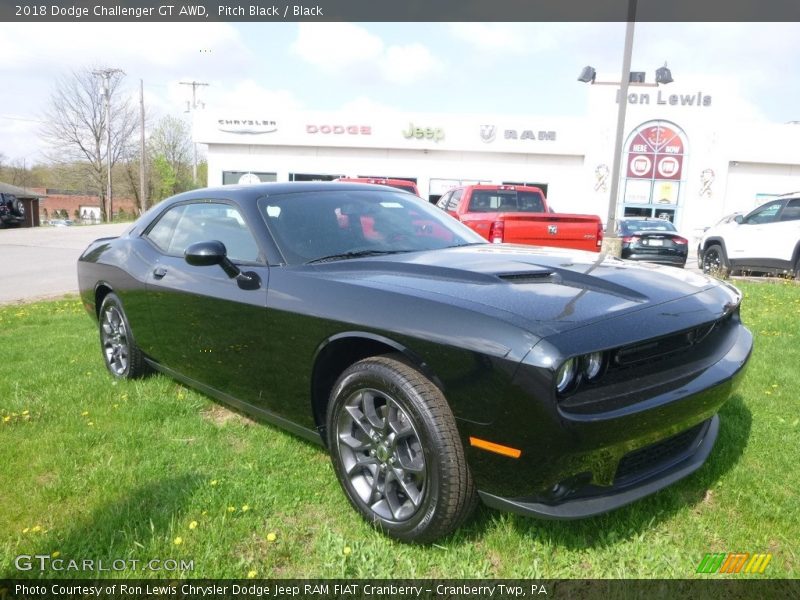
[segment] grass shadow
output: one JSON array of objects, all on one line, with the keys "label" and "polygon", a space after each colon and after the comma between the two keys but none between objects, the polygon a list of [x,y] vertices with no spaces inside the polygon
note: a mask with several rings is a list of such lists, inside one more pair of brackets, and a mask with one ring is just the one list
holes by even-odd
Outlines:
[{"label": "grass shadow", "polygon": [[[105,505],[91,513],[68,529],[43,535],[37,543],[37,554],[48,554],[57,549],[64,570],[40,570],[40,561],[34,561],[31,570],[18,571],[12,561],[5,571],[0,571],[0,579],[63,578],[88,579],[113,576],[114,571],[76,570],[67,568],[68,560],[75,559],[79,566],[84,559],[93,560],[95,567],[101,560],[104,567],[111,569],[112,562],[119,559],[126,560],[139,557],[140,549],[134,546],[146,547],[152,538],[169,530],[171,523],[180,518],[188,499],[203,482],[203,478],[194,474],[185,474],[160,479],[131,491],[122,491],[118,500]],[[171,557],[149,556],[139,564],[151,559],[166,559]]]},{"label": "grass shadow", "polygon": [[720,430],[714,449],[705,464],[696,472],[657,493],[608,513],[585,519],[570,521],[544,520],[512,514],[506,515],[482,506],[468,525],[456,536],[467,541],[473,542],[479,539],[500,520],[507,518],[517,532],[553,546],[559,546],[570,550],[595,549],[615,544],[637,536],[659,523],[669,519],[689,506],[697,507],[706,501],[708,492],[721,477],[734,467],[744,453],[752,425],[752,415],[740,395],[736,394],[720,410]]}]

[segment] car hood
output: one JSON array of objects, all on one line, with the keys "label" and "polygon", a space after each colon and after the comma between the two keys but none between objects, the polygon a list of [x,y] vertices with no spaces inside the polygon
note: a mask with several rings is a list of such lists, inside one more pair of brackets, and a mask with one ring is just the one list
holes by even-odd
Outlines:
[{"label": "car hood", "polygon": [[489,312],[539,335],[561,332],[599,320],[623,315],[698,294],[703,291],[721,285],[717,280],[676,268],[634,263],[595,253],[515,245],[480,244],[434,251],[403,253],[371,258],[346,260],[307,266],[316,276],[410,295],[437,299],[451,305]]}]

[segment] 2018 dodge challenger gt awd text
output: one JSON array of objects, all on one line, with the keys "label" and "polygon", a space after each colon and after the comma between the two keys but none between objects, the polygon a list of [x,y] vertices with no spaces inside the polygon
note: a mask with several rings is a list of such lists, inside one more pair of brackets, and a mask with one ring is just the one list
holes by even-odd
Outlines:
[{"label": "2018 dodge challenger gt awd text", "polygon": [[389,535],[406,541],[427,542],[449,533],[468,517],[478,499],[493,507],[545,518],[581,518],[614,509],[661,489],[701,467],[712,450],[719,428],[718,410],[731,393],[752,351],[752,336],[739,320],[740,292],[722,281],[673,269],[621,261],[596,253],[489,243],[451,217],[410,193],[375,185],[337,182],[232,186],[188,192],[158,203],[119,237],[95,240],[78,260],[82,304],[98,323],[102,354],[113,377],[134,378],[156,369],[250,414],[326,446],[345,494],[358,512]]}]

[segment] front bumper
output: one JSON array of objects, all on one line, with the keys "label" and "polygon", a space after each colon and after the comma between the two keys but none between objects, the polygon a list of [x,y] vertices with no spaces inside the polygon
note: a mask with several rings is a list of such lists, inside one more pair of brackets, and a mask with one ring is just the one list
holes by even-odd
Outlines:
[{"label": "front bumper", "polygon": [[590,517],[619,508],[656,492],[689,475],[700,468],[711,453],[719,432],[719,417],[716,415],[704,423],[683,452],[666,460],[667,465],[662,465],[654,475],[607,488],[599,486],[588,486],[581,491],[582,496],[555,504],[549,504],[531,499],[520,498],[510,499],[479,491],[480,498],[488,506],[502,510],[524,515],[542,518],[564,520]]},{"label": "front bumper", "polygon": [[699,468],[711,453],[719,427],[718,411],[734,391],[752,352],[752,335],[735,317],[721,320],[719,326],[706,337],[707,345],[688,357],[681,354],[632,371],[630,375],[556,403],[542,401],[551,382],[538,375],[536,369],[520,369],[515,378],[518,390],[528,390],[530,402],[517,401],[491,424],[469,434],[522,450],[518,459],[503,458],[471,447],[466,451],[481,498],[488,505],[524,514],[566,519],[586,517],[620,507],[670,485]]}]

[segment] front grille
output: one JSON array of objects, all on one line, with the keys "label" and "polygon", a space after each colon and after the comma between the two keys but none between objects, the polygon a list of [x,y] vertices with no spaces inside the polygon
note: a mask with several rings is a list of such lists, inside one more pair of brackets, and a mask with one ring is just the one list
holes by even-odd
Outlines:
[{"label": "front grille", "polygon": [[722,358],[736,340],[738,322],[730,314],[716,321],[709,322],[666,336],[651,339],[611,350],[607,370],[597,383],[580,386],[576,392],[559,400],[559,408],[566,413],[579,414],[598,414],[621,409],[666,393],[681,389]]},{"label": "front grille", "polygon": [[718,321],[705,324],[667,336],[620,348],[613,354],[612,365],[623,368],[633,366],[641,363],[668,356],[687,349],[694,345],[699,344],[711,333],[716,326],[723,325],[728,316]]},{"label": "front grille", "polygon": [[707,422],[704,422],[669,438],[634,451],[624,456],[618,465],[615,483],[620,483],[626,479],[646,474],[658,469],[665,468],[667,464],[678,459],[689,449],[700,434]]}]

